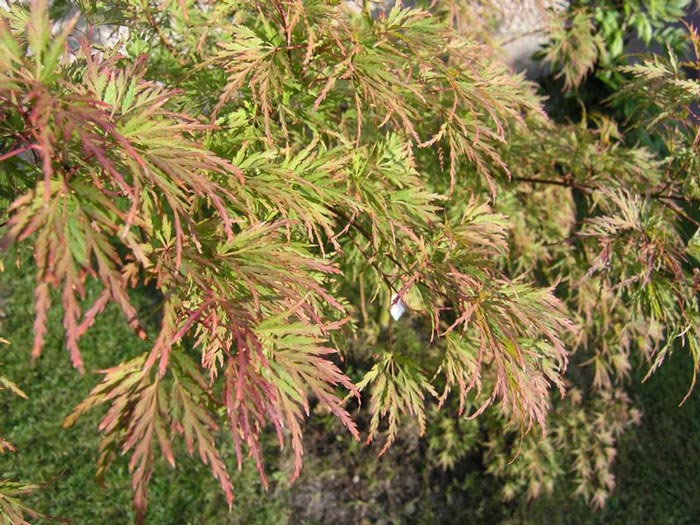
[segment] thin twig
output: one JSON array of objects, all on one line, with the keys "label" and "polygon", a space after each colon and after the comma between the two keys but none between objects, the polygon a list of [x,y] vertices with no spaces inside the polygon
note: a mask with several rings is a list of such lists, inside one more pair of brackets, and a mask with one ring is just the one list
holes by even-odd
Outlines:
[{"label": "thin twig", "polygon": [[[597,187],[566,179],[559,180],[555,179],[545,179],[516,176],[511,176],[512,180],[519,182],[537,184],[553,185],[572,188],[590,192],[593,191],[602,191]],[[647,196],[655,200],[660,200],[665,199],[692,204],[700,204],[700,199],[682,195],[670,194],[664,195],[661,190],[652,193],[648,193]]]},{"label": "thin twig", "polygon": [[160,41],[167,50],[176,60],[181,66],[185,64],[184,60],[180,57],[177,49],[174,45],[163,32],[157,22],[153,16],[150,12],[146,12],[145,15],[150,27],[151,27],[158,37]]}]

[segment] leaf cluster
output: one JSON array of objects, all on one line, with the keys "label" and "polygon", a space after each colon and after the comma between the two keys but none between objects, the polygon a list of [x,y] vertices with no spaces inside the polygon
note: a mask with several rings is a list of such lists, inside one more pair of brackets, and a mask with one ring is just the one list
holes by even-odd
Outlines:
[{"label": "leaf cluster", "polygon": [[[316,405],[334,415],[355,439],[385,437],[384,452],[413,418],[420,434],[435,426],[437,408],[451,406],[473,418],[488,414],[490,472],[513,478],[504,495],[547,493],[563,473],[572,472],[578,493],[600,506],[613,486],[610,469],[616,438],[639,416],[623,390],[633,366],[657,367],[672,350],[684,345],[700,368],[695,248],[697,143],[689,104],[698,93],[675,59],[654,59],[622,71],[634,78],[618,95],[634,102],[638,113],[627,129],[606,115],[594,114],[577,124],[555,124],[546,115],[532,85],[493,59],[487,46],[469,40],[428,11],[397,6],[378,17],[322,0],[148,3],[124,0],[81,6],[90,25],[127,23],[133,36],[120,51],[83,40],[78,49],[69,47],[77,17],[54,37],[46,1],[13,6],[0,18],[0,185],[6,202],[0,247],[7,252],[21,244],[33,244],[35,291],[33,359],[40,359],[51,304],[60,303],[67,351],[79,372],[86,368],[79,341],[111,303],[118,305],[129,328],[151,349],[104,371],[104,379],[64,421],[70,426],[88,409],[103,406],[98,474],[102,476],[116,454],[129,454],[135,508],[142,521],[156,456],[175,466],[174,442],[182,438],[187,450],[209,466],[231,505],[234,491],[220,441],[231,441],[239,467],[249,455],[265,483],[261,440],[268,429],[293,450],[293,479],[301,470],[303,423]],[[579,83],[602,55],[617,50],[587,6],[572,10],[572,24],[558,28],[549,58],[562,64],[567,87]],[[654,152],[624,140],[634,122],[652,129],[664,146]],[[135,289],[151,291],[158,313],[150,325],[133,300]],[[630,2],[624,20],[666,20],[675,10],[646,11]],[[361,430],[350,414],[350,398],[367,403],[370,427]],[[400,302],[409,313],[392,321],[389,312]],[[517,460],[510,471],[504,457],[514,450]],[[90,285],[99,287],[95,301],[85,292]],[[450,453],[437,460],[447,467],[454,463]],[[359,365],[351,379],[347,363]]]}]

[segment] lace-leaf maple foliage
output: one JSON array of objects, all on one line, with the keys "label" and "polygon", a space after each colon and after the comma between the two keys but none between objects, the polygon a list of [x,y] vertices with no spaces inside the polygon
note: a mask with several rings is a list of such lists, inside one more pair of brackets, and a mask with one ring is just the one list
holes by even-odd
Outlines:
[{"label": "lace-leaf maple foliage", "polygon": [[[641,148],[627,146],[611,120],[599,119],[597,125],[556,125],[548,120],[532,85],[492,58],[487,48],[463,38],[427,11],[396,7],[378,20],[333,1],[145,2],[123,1],[82,4],[89,24],[126,24],[132,35],[121,50],[102,49],[86,41],[69,52],[70,23],[54,39],[45,1],[0,11],[0,163],[6,206],[2,248],[33,244],[36,278],[33,359],[40,358],[49,310],[60,302],[70,360],[82,372],[90,358],[79,343],[109,303],[117,303],[135,336],[150,340],[151,350],[104,371],[104,379],[64,421],[70,426],[87,410],[103,407],[98,475],[103,475],[116,454],[128,454],[138,522],[144,521],[149,480],[158,456],[175,467],[174,442],[180,439],[210,467],[231,505],[236,491],[217,442],[232,440],[239,464],[251,455],[265,481],[261,436],[269,428],[294,451],[295,478],[301,469],[303,424],[313,403],[326,407],[355,438],[384,439],[384,451],[414,417],[422,434],[434,407],[457,402],[459,412],[485,417],[493,473],[509,477],[506,497],[525,487],[532,497],[562,481],[573,463],[577,491],[600,504],[614,484],[609,470],[615,438],[638,415],[623,392],[629,368],[644,360],[658,364],[677,342],[689,347],[698,370],[697,262],[686,256],[693,186],[688,164],[695,160],[692,133],[678,127],[659,131],[688,161],[664,160]],[[155,330],[144,322],[132,296],[145,288],[157,298],[159,323]],[[369,428],[358,428],[348,407],[365,396],[372,416]],[[346,361],[371,362],[355,385],[343,370]],[[683,105],[694,83],[688,81],[662,93]],[[410,311],[400,321],[389,320],[389,307],[401,300]],[[87,286],[100,287],[96,301],[88,302]],[[655,76],[660,88],[678,78]],[[649,65],[632,74],[651,75]],[[575,374],[565,375],[572,358]]]}]

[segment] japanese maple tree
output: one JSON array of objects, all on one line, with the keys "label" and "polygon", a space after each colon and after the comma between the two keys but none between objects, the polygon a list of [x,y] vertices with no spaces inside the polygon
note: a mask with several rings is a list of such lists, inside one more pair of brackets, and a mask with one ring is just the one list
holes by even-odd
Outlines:
[{"label": "japanese maple tree", "polygon": [[[50,308],[61,308],[68,358],[81,373],[91,357],[79,344],[109,303],[116,303],[134,337],[149,340],[150,350],[103,372],[103,379],[64,420],[69,427],[87,410],[102,407],[99,476],[117,454],[128,454],[137,520],[143,521],[154,462],[162,458],[175,467],[174,440],[209,466],[231,505],[236,492],[217,442],[231,439],[239,464],[250,455],[265,481],[261,437],[268,429],[293,450],[296,477],[302,467],[302,432],[312,404],[324,406],[357,438],[390,446],[411,418],[423,434],[430,407],[454,403],[462,417],[484,417],[489,471],[507,478],[503,496],[537,495],[567,478],[586,499],[601,506],[614,485],[611,467],[617,437],[640,416],[624,389],[632,366],[658,367],[672,349],[684,347],[698,370],[700,359],[698,287],[698,131],[692,108],[700,89],[675,56],[655,57],[620,70],[629,80],[616,96],[635,110],[624,124],[602,114],[584,116],[580,123],[553,123],[535,87],[501,63],[490,48],[455,30],[455,2],[438,2],[433,11],[396,6],[380,17],[332,0],[78,2],[83,12],[56,25],[44,0],[0,8],[0,174],[4,221],[0,246],[8,254],[24,245],[33,247],[35,296],[33,359],[40,359]],[[594,17],[558,33],[549,56],[572,89],[595,64],[572,64],[563,41],[582,26],[595,47]],[[96,30],[109,24],[129,26],[129,37],[112,48],[95,40]],[[135,293],[149,293],[157,306],[157,323],[146,322],[134,299]],[[640,125],[662,146],[652,150],[625,139]],[[371,415],[368,428],[358,426],[349,410],[363,399]],[[0,514],[23,516],[23,506],[3,506],[7,486],[0,484]],[[355,382],[346,375],[346,362],[370,363]],[[407,312],[393,320],[389,312],[399,303]]]}]

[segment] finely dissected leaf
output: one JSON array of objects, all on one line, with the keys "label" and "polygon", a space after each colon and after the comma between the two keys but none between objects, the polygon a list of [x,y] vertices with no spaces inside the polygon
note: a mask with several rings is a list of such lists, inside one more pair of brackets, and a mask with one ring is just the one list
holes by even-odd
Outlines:
[{"label": "finely dissected leaf", "polygon": [[[686,346],[697,371],[700,365],[698,282],[695,254],[700,163],[692,105],[700,92],[676,56],[649,58],[614,73],[604,61],[618,59],[622,25],[607,34],[603,8],[586,1],[561,16],[570,22],[553,28],[545,55],[563,77],[569,103],[574,85],[585,91],[588,72],[612,86],[617,74],[629,77],[607,111],[604,103],[549,120],[533,86],[495,59],[488,46],[470,41],[489,19],[486,3],[430,2],[432,11],[397,5],[374,18],[344,3],[315,0],[143,3],[123,0],[86,6],[87,38],[101,22],[125,24],[131,35],[120,49],[86,39],[77,46],[76,18],[53,36],[46,2],[14,3],[0,20],[0,189],[4,218],[0,249],[32,244],[35,300],[33,359],[40,358],[51,309],[60,305],[66,347],[75,368],[90,370],[90,353],[81,351],[80,339],[114,302],[137,337],[149,339],[150,351],[105,371],[103,380],[64,421],[69,426],[88,409],[104,405],[98,474],[102,478],[116,453],[128,453],[138,520],[144,520],[148,483],[158,456],[175,466],[177,437],[211,469],[231,504],[234,492],[219,442],[230,434],[239,463],[251,455],[265,484],[262,445],[266,428],[275,432],[281,447],[290,442],[297,477],[301,467],[304,422],[316,404],[333,414],[357,438],[360,432],[342,401],[348,396],[369,396],[369,441],[386,431],[385,451],[413,416],[421,433],[437,424],[444,431],[447,453],[428,447],[444,467],[463,454],[451,424],[440,424],[451,410],[477,417],[490,407],[484,430],[493,473],[507,477],[503,496],[542,494],[570,471],[580,495],[600,505],[614,485],[610,468],[616,439],[636,418],[623,387],[640,361],[654,371],[674,347]],[[672,7],[640,8],[619,17],[647,40]],[[133,297],[147,294],[155,314],[149,322]],[[364,379],[354,386],[344,371],[347,364]],[[389,316],[399,303],[406,309],[399,320]],[[689,43],[700,50],[700,37],[691,30]],[[535,425],[548,432],[543,438],[528,433]]]},{"label": "finely dissected leaf", "polygon": [[0,482],[0,522],[4,525],[28,525],[31,523],[26,519],[33,519],[45,517],[30,508],[21,502],[20,497],[30,493],[40,488],[38,485],[26,484],[3,479]]},{"label": "finely dissected leaf", "polygon": [[358,389],[362,390],[371,385],[370,409],[373,413],[367,440],[368,444],[376,436],[379,430],[381,421],[385,416],[388,422],[387,437],[385,444],[379,454],[383,454],[396,439],[399,429],[399,420],[402,414],[409,414],[416,417],[421,435],[425,431],[426,419],[424,407],[425,392],[437,397],[436,392],[427,379],[412,363],[398,355],[387,353],[382,356],[382,361],[376,364],[364,377],[358,385]]},{"label": "finely dissected leaf", "polygon": [[[130,74],[139,74],[137,66],[128,73],[118,72],[86,55],[85,86],[69,85],[62,92],[52,93],[42,87],[24,70],[12,71],[21,85],[26,85],[35,107],[27,118],[25,133],[37,139],[35,150],[41,158],[42,181],[30,192],[16,200],[3,242],[5,246],[36,234],[37,288],[34,357],[38,356],[44,339],[46,313],[49,307],[50,288],[60,286],[68,348],[75,367],[83,368],[77,340],[105,304],[102,298],[85,321],[81,323],[83,290],[87,277],[97,277],[109,292],[109,297],[120,305],[130,325],[141,337],[145,335],[128,296],[125,270],[129,264],[117,251],[114,243],[116,236],[130,248],[137,263],[147,267],[153,265],[143,248],[144,238],[152,234],[152,213],[164,213],[173,215],[176,265],[180,264],[182,246],[194,231],[191,219],[192,195],[198,194],[219,212],[226,236],[232,235],[232,223],[224,203],[233,199],[220,185],[201,174],[207,170],[236,175],[238,171],[232,165],[208,152],[185,136],[204,128],[190,118],[163,109],[163,105],[171,95],[154,85],[131,78]],[[33,42],[35,55],[39,55],[48,43],[37,37]],[[35,25],[45,16],[37,6]],[[7,100],[14,99],[10,91],[4,91]],[[63,150],[62,159],[55,158],[57,150]]]},{"label": "finely dissected leaf", "polygon": [[209,465],[213,475],[219,480],[221,486],[225,493],[229,507],[233,502],[233,487],[223,461],[216,446],[216,432],[219,428],[211,413],[201,405],[211,394],[203,387],[205,381],[196,371],[195,363],[189,362],[184,352],[177,355],[175,378],[172,395],[173,411],[179,420],[178,427],[179,431],[183,433],[188,451],[193,454],[195,440],[202,463]]},{"label": "finely dissected leaf", "polygon": [[585,9],[578,9],[573,15],[567,26],[557,26],[551,35],[553,44],[548,47],[544,59],[560,70],[557,76],[564,78],[564,89],[570,89],[578,87],[587,75],[594,67],[599,56],[604,48],[600,35],[596,34],[593,15]]},{"label": "finely dissected leaf", "polygon": [[103,372],[105,376],[103,382],[92,390],[89,396],[66,417],[63,423],[64,428],[73,425],[79,416],[98,405],[109,404],[108,410],[98,426],[104,435],[100,445],[100,461],[98,465],[98,476],[102,474],[112,460],[115,451],[130,452],[129,470],[132,474],[132,487],[134,491],[134,502],[139,522],[143,522],[147,500],[147,485],[152,475],[156,443],[163,455],[174,468],[175,462],[172,447],[172,438],[179,433],[184,434],[185,442],[191,454],[196,441],[202,462],[209,465],[215,477],[220,481],[230,504],[233,498],[232,486],[216,447],[214,433],[218,428],[209,409],[199,405],[209,394],[203,387],[190,381],[188,376],[195,368],[191,365],[184,367],[180,365],[188,359],[180,354],[172,371],[172,380],[153,373],[151,368],[145,367],[147,355],[146,354]]},{"label": "finely dissected leaf", "polygon": [[294,479],[299,475],[301,468],[302,447],[300,421],[302,414],[309,416],[309,401],[306,393],[309,389],[320,403],[336,415],[355,438],[359,440],[359,433],[356,425],[343,407],[334,387],[341,386],[359,398],[358,391],[351,382],[332,361],[324,356],[335,353],[334,349],[323,346],[324,340],[320,330],[313,331],[309,326],[299,323],[290,323],[287,316],[278,316],[266,320],[258,326],[256,333],[263,346],[269,366],[269,371],[277,388],[278,402],[284,409],[284,420],[292,430],[292,444],[295,454],[295,466]]},{"label": "finely dissected leaf", "polygon": [[[156,436],[156,426],[164,424],[160,420],[169,416],[161,411],[158,397],[162,390],[157,381],[151,383],[148,371],[144,370],[145,356],[142,356],[104,372],[105,378],[102,383],[93,389],[88,397],[76,407],[63,423],[64,427],[72,426],[81,414],[100,404],[109,403],[110,407],[99,426],[100,430],[105,434],[100,444],[100,462],[97,467],[99,476],[111,461],[114,453],[120,449],[124,452],[132,452],[129,469],[132,474],[132,487],[134,491],[134,505],[137,511],[138,520],[142,523],[146,502],[146,487],[152,473],[153,463],[153,447]],[[167,445],[163,451],[167,455],[170,450]]]},{"label": "finely dissected leaf", "polygon": [[15,395],[25,399],[27,399],[27,395],[14,383],[5,377],[0,375],[0,390],[7,390]]}]

